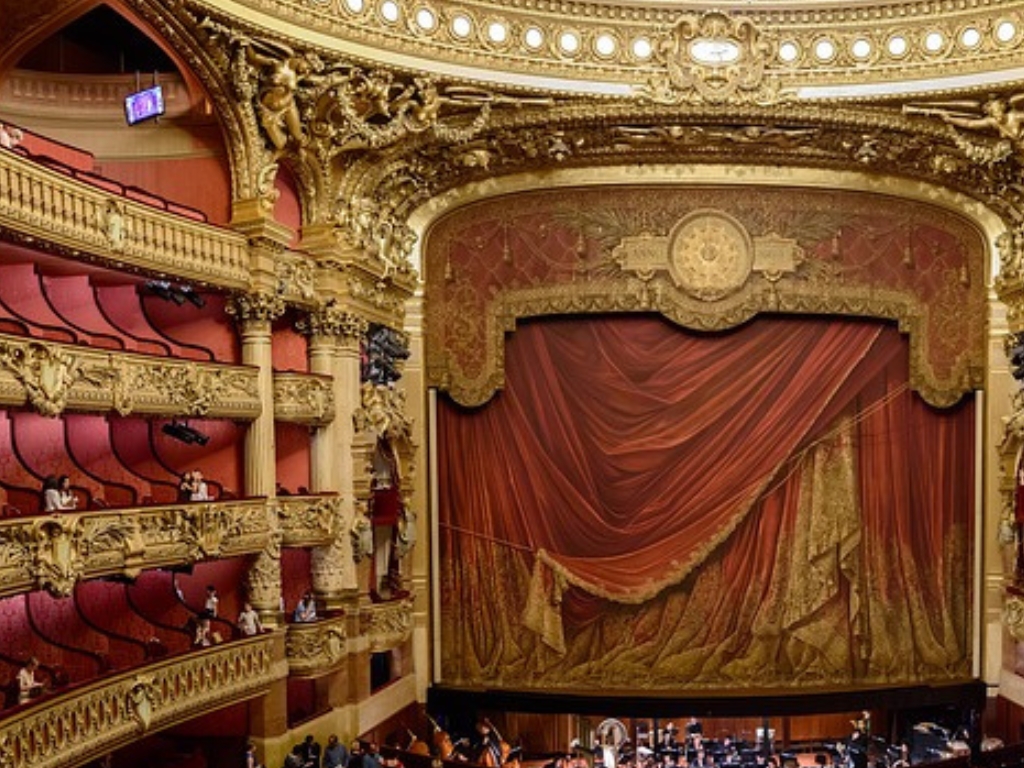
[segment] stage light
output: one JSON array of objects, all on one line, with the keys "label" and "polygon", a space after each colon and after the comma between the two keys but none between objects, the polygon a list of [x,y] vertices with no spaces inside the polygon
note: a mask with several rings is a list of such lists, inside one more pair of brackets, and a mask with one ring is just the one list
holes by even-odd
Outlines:
[{"label": "stage light", "polygon": [[181,442],[188,444],[196,444],[204,447],[209,441],[209,436],[187,425],[176,422],[171,422],[162,426],[162,432],[168,436]]},{"label": "stage light", "polygon": [[179,289],[182,296],[199,309],[205,307],[206,303],[205,299],[190,285],[181,285]]},{"label": "stage light", "polygon": [[144,288],[153,295],[181,306],[187,301],[199,308],[205,307],[206,301],[196,290],[193,286],[184,284],[177,285],[163,280],[150,280],[144,284]]}]

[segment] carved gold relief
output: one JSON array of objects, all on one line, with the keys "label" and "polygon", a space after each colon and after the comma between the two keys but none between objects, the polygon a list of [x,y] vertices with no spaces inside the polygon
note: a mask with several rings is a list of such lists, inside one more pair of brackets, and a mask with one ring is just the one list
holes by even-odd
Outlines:
[{"label": "carved gold relief", "polygon": [[361,635],[367,638],[371,652],[378,652],[390,650],[400,645],[411,637],[412,629],[412,600],[399,600],[362,607],[359,614]]},{"label": "carved gold relief", "polygon": [[147,731],[164,728],[210,711],[266,693],[277,676],[272,653],[273,636],[264,635],[149,665],[144,674],[132,672],[109,676],[90,686],[70,688],[66,694],[48,697],[44,706],[30,706],[0,722],[0,764],[18,768],[59,768],[71,764],[82,764],[113,751],[138,738]]},{"label": "carved gold relief", "polygon": [[8,595],[29,589],[44,589],[57,596],[69,595],[77,581],[113,573],[136,576],[142,569],[184,564],[210,557],[242,555],[262,551],[271,533],[264,499],[252,499],[226,502],[176,505],[17,518],[0,521],[0,595]]},{"label": "carved gold relief", "polygon": [[59,415],[66,406],[69,388],[83,375],[79,369],[80,361],[59,347],[35,342],[22,342],[0,339],[0,366],[8,369],[23,386],[29,402],[41,415],[53,417]]},{"label": "carved gold relief", "polygon": [[655,48],[656,56],[665,69],[665,75],[651,80],[649,86],[640,90],[643,96],[659,103],[676,104],[684,102],[733,103],[744,101],[770,103],[779,100],[778,80],[764,76],[771,46],[763,41],[757,25],[748,17],[734,16],[718,11],[711,11],[701,14],[686,14],[676,23],[670,34],[658,41]]},{"label": "carved gold relief", "polygon": [[357,432],[369,432],[379,438],[400,442],[410,439],[412,428],[412,421],[406,414],[406,396],[404,390],[398,387],[372,383],[368,381],[362,384],[360,389],[361,399],[360,406],[353,411],[353,422]]},{"label": "carved gold relief", "polygon": [[347,657],[347,617],[343,614],[308,624],[290,624],[287,629],[286,649],[290,673],[295,676],[317,676],[331,671],[339,666]]},{"label": "carved gold relief", "polygon": [[340,519],[342,500],[340,496],[330,495],[321,496],[279,496],[276,500],[283,542],[287,546],[319,546],[331,542],[344,527]]},{"label": "carved gold relief", "polygon": [[122,415],[139,414],[226,416],[242,419],[257,417],[261,407],[256,388],[256,373],[253,369],[162,358],[129,353],[113,353],[85,347],[27,340],[22,337],[0,335],[0,402],[9,405],[28,404],[44,415],[55,416],[66,410],[115,411]]},{"label": "carved gold relief", "polygon": [[295,422],[313,425],[323,425],[333,421],[335,413],[335,403],[332,381],[327,377],[287,372],[274,374],[274,412],[276,420],[284,422]]},{"label": "carved gold relief", "polygon": [[331,336],[350,341],[358,341],[364,336],[368,327],[368,321],[358,315],[343,309],[337,301],[331,299],[296,322],[296,326],[299,331],[310,336]]}]

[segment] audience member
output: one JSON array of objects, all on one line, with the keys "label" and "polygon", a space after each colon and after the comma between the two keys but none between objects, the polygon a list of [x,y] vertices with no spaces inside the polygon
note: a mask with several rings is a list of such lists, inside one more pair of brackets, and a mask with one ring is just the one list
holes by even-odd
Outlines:
[{"label": "audience member", "polygon": [[243,768],[262,768],[261,764],[258,761],[256,754],[256,747],[254,743],[250,741],[247,744]]},{"label": "audience member", "polygon": [[178,502],[187,502],[191,500],[194,487],[193,479],[193,475],[191,471],[186,471],[182,476],[178,488]]},{"label": "audience member", "polygon": [[312,622],[317,620],[316,604],[312,593],[307,591],[303,596],[296,608],[293,615],[293,620],[298,623]]},{"label": "audience member", "polygon": [[210,494],[202,473],[199,469],[194,469],[192,473],[192,490],[190,500],[194,502],[211,500]]},{"label": "audience member", "polygon": [[18,696],[19,703],[23,703],[34,697],[39,695],[42,691],[42,686],[35,676],[35,674],[39,667],[39,662],[35,657],[31,657],[21,669],[17,672]]},{"label": "audience member", "polygon": [[43,512],[66,511],[77,509],[78,499],[71,490],[69,477],[65,475],[57,477],[51,475],[45,478],[42,485],[43,507]]},{"label": "audience member", "polygon": [[382,761],[378,746],[376,742],[370,742],[367,749],[364,753],[362,759],[362,768],[382,768]]},{"label": "audience member", "polygon": [[19,128],[12,126],[7,126],[0,122],[0,147],[10,149],[12,149],[20,144],[23,138],[23,132]]},{"label": "audience member", "polygon": [[204,605],[204,611],[212,618],[218,617],[219,596],[218,598],[216,587],[213,585],[208,585],[206,589],[206,597]]},{"label": "audience member", "polygon": [[344,744],[339,741],[337,735],[331,734],[328,739],[327,746],[324,752],[323,759],[323,768],[348,768],[349,764],[349,753]]},{"label": "audience member", "polygon": [[303,761],[303,768],[321,768],[321,745],[314,739],[313,735],[307,735],[302,745],[302,749],[300,755]]},{"label": "audience member", "polygon": [[222,638],[219,633],[212,629],[211,616],[204,611],[198,615],[194,623],[193,647],[207,647],[222,642]]},{"label": "audience member", "polygon": [[351,745],[349,755],[348,768],[365,768],[363,758],[363,754],[361,742],[357,739],[352,742]]},{"label": "audience member", "polygon": [[237,622],[240,631],[243,636],[254,636],[263,632],[263,626],[257,612],[248,601],[244,603],[243,608],[238,617]]}]

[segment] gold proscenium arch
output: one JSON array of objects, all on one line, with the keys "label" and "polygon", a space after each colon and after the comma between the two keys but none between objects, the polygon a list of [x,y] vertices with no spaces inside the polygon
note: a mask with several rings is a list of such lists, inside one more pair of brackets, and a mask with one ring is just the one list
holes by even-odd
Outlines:
[{"label": "gold proscenium arch", "polygon": [[[893,321],[910,337],[910,385],[935,406],[949,406],[983,383],[990,253],[1004,225],[991,209],[956,192],[917,181],[852,172],[786,167],[743,168],[737,165],[665,166],[559,170],[543,176],[519,175],[457,189],[421,208],[411,220],[424,235],[423,270],[426,283],[429,382],[468,407],[483,404],[504,384],[504,340],[522,319],[552,315],[624,312],[655,312],[688,329],[711,331],[735,327],[764,312],[880,318]],[[542,256],[528,253],[543,230],[563,247]]]}]

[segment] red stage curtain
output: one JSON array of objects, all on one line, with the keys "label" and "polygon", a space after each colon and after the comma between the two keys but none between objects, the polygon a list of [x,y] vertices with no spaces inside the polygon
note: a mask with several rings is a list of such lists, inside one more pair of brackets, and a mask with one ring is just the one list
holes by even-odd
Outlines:
[{"label": "red stage curtain", "polygon": [[[894,329],[871,321],[765,318],[732,333],[698,335],[681,331],[654,317],[557,319],[527,324],[511,337],[506,354],[507,388],[474,413],[443,403],[438,422],[443,582],[450,594],[443,609],[443,640],[462,676],[482,683],[500,667],[527,676],[518,682],[590,679],[587,657],[622,653],[623,668],[650,668],[650,653],[667,659],[672,643],[687,638],[673,669],[694,677],[742,678],[767,661],[783,669],[859,679],[892,676],[883,667],[898,655],[887,641],[864,657],[864,638],[885,620],[906,628],[926,614],[934,642],[949,646],[929,659],[944,669],[958,668],[963,658],[963,609],[951,599],[965,564],[950,549],[950,532],[962,541],[972,502],[972,418],[935,414],[906,390],[906,342]],[[562,657],[561,673],[543,667],[532,633]],[[879,589],[901,593],[898,608],[874,594]],[[907,557],[893,556],[893,542],[908,543]],[[915,653],[928,653],[929,641],[914,637]],[[704,615],[688,630],[696,604]]]}]

